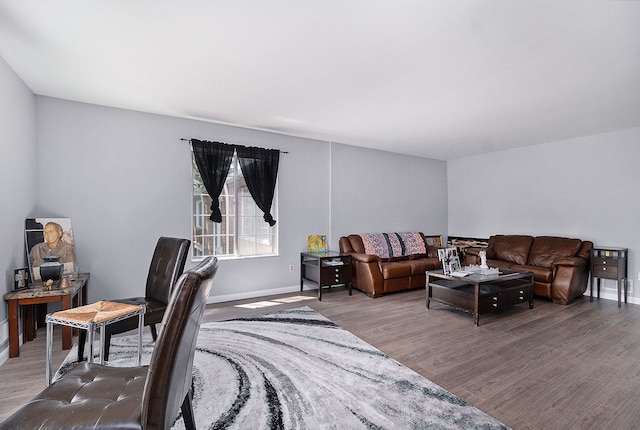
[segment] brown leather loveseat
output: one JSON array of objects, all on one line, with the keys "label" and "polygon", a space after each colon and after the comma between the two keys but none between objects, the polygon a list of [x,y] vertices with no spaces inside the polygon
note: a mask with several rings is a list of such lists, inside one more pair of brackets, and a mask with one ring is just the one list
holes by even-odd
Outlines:
[{"label": "brown leather loveseat", "polygon": [[[582,295],[586,290],[589,271],[590,250],[594,246],[592,242],[578,239],[548,236],[504,235],[495,235],[490,237],[486,250],[487,266],[492,267],[500,267],[531,271],[534,275],[534,295],[552,299],[554,303],[566,305],[570,301]],[[465,248],[465,265],[480,264],[479,251],[485,248]]]},{"label": "brown leather loveseat", "polygon": [[442,236],[426,236],[420,232],[400,232],[396,233],[373,233],[353,234],[341,237],[339,242],[340,252],[351,255],[353,267],[352,274],[352,287],[363,291],[372,298],[379,297],[386,293],[417,288],[425,288],[426,276],[426,271],[441,268],[441,264],[438,258],[437,250],[442,244]]}]

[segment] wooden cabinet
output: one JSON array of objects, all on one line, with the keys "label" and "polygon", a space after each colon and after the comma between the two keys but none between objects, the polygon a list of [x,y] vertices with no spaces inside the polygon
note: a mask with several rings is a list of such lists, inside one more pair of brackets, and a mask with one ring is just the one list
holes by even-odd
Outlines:
[{"label": "wooden cabinet", "polygon": [[318,285],[318,299],[322,301],[322,291],[323,287],[330,287],[334,285],[343,285],[348,286],[350,296],[352,294],[351,277],[351,256],[332,251],[315,253],[307,252],[301,253],[300,276],[300,290],[301,292],[305,281]]},{"label": "wooden cabinet", "polygon": [[597,288],[597,298],[600,299],[600,289],[601,279],[617,280],[618,302],[618,306],[621,307],[621,298],[622,288],[624,288],[624,302],[627,303],[627,287],[626,283],[627,273],[627,264],[628,248],[600,247],[593,247],[591,253],[591,268],[590,291],[590,301],[593,301],[593,289],[595,280]]}]

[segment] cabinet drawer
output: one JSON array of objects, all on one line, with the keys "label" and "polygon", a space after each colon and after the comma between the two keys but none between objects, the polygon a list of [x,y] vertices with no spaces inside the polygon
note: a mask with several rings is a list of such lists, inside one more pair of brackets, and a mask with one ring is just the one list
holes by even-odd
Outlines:
[{"label": "cabinet drawer", "polygon": [[593,276],[596,277],[608,279],[618,279],[618,266],[603,266],[594,264],[593,272]]},{"label": "cabinet drawer", "polygon": [[617,267],[619,264],[621,260],[613,258],[609,258],[595,257],[593,260],[593,266],[609,267],[609,266],[613,267]]},{"label": "cabinet drawer", "polygon": [[332,283],[333,281],[337,284],[341,284],[345,283],[350,282],[351,271],[349,266],[342,266],[340,267],[336,267],[329,269],[324,269],[331,272]]},{"label": "cabinet drawer", "polygon": [[501,309],[517,304],[525,302],[530,300],[532,296],[532,289],[528,288],[523,288],[504,292],[502,293],[484,296],[479,298],[478,308],[480,313],[489,312],[494,310]]}]

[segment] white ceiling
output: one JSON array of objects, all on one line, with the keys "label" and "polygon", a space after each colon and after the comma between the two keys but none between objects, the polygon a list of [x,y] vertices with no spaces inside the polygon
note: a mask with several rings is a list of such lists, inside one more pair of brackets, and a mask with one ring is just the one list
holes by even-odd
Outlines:
[{"label": "white ceiling", "polygon": [[120,108],[229,124],[443,160],[640,126],[640,1],[385,0],[46,0],[0,0],[0,55],[36,94]]}]

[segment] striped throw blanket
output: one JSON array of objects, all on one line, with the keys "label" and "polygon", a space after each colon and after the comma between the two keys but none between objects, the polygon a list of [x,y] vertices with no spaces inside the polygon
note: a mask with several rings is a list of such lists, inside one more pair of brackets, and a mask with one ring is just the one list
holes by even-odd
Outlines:
[{"label": "striped throw blanket", "polygon": [[366,254],[375,255],[382,258],[387,258],[412,255],[413,254],[426,254],[426,245],[423,236],[418,232],[395,232],[393,233],[361,233],[360,235],[363,241],[365,252]]}]

